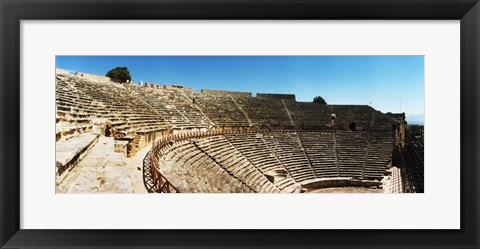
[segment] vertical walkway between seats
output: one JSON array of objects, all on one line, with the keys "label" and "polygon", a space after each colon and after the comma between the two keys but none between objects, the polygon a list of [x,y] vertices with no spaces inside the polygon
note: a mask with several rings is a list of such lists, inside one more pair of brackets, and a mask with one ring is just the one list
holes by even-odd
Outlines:
[{"label": "vertical walkway between seats", "polygon": [[336,164],[338,177],[340,177],[340,170],[338,156],[337,139],[336,135],[337,136],[336,131],[335,130],[333,134],[334,136],[334,152],[335,162]]},{"label": "vertical walkway between seats", "polygon": [[286,166],[278,157],[274,150],[268,145],[264,138],[264,134],[263,133],[261,137],[260,137],[265,146],[268,148],[271,153],[271,154],[276,160],[283,168],[285,170],[288,172],[289,176],[293,178],[292,174]]},{"label": "vertical walkway between seats", "polygon": [[302,140],[301,140],[299,135],[297,131],[296,133],[295,133],[298,140],[298,142],[301,146],[303,149],[303,151],[307,160],[308,160],[309,165],[311,168],[315,176],[315,178],[318,178],[317,172],[316,171],[307,152],[306,153],[306,149],[304,145],[303,144]]},{"label": "vertical walkway between seats", "polygon": [[374,126],[376,113],[374,112],[373,112],[370,124],[370,128],[371,130]]},{"label": "vertical walkway between seats", "polygon": [[292,126],[296,126],[296,124],[294,122],[290,112],[287,107],[283,99],[281,100],[283,104],[283,106],[284,106],[290,121]]},{"label": "vertical walkway between seats", "polygon": [[248,121],[249,125],[249,126],[253,126],[253,123],[246,113],[242,108],[237,102],[230,94],[229,96],[235,104],[240,110],[244,115]]},{"label": "vertical walkway between seats", "polygon": [[253,192],[258,192],[251,186],[244,181],[244,179],[235,174],[230,170],[227,168],[214,157],[206,151],[199,145],[198,141],[193,141],[193,145],[202,153],[206,156],[221,168],[226,171],[230,175],[241,182],[249,189]]},{"label": "vertical walkway between seats", "polygon": [[[213,121],[209,118],[197,104],[193,103],[191,104],[196,107],[198,110],[204,117],[209,123],[209,125],[215,125]],[[181,96],[188,100],[190,100],[190,99],[185,92],[180,92]]]},{"label": "vertical walkway between seats", "polygon": [[364,179],[365,175],[365,171],[369,154],[371,141],[372,140],[372,136],[371,132],[368,132],[367,142],[367,146],[365,155],[365,159],[363,164],[361,178]]},{"label": "vertical walkway between seats", "polygon": [[143,103],[144,105],[148,106],[150,110],[157,114],[164,122],[168,122],[168,120],[163,116],[149,103],[142,98],[136,96],[135,92],[127,88],[128,93],[130,93],[133,97],[134,98],[138,100],[138,101]]}]

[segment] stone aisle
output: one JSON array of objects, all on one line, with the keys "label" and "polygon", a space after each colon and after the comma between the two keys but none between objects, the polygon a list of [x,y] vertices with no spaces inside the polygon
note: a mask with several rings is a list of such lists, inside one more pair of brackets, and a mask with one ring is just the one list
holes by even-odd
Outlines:
[{"label": "stone aisle", "polygon": [[151,145],[149,145],[144,148],[138,151],[137,152],[134,157],[127,158],[125,159],[129,174],[131,182],[133,193],[148,193],[144,185],[143,180],[143,175],[142,171],[143,165],[143,160],[146,155],[149,151],[151,147]]},{"label": "stone aisle", "polygon": [[114,152],[114,140],[110,137],[100,137],[96,145],[90,151],[71,171],[57,188],[57,193],[132,193],[133,191],[129,168],[126,164],[124,154]]},{"label": "stone aisle", "polygon": [[384,186],[385,192],[386,193],[402,193],[403,191],[401,175],[401,171],[400,168],[396,167],[392,167],[391,170],[391,175],[390,175],[388,180],[385,183],[385,188]]}]

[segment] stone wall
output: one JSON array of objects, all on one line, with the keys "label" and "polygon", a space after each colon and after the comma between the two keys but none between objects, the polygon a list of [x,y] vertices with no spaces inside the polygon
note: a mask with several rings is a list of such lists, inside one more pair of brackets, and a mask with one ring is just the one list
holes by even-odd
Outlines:
[{"label": "stone wall", "polygon": [[77,77],[79,77],[87,79],[96,81],[101,82],[107,83],[111,81],[111,79],[109,77],[97,75],[84,73],[80,72],[78,72],[74,75]]},{"label": "stone wall", "polygon": [[220,96],[224,96],[229,95],[233,97],[252,97],[252,93],[250,92],[244,92],[228,91],[214,90],[202,89],[201,92],[202,94],[215,95]]},{"label": "stone wall", "polygon": [[56,68],[56,74],[70,74],[69,70],[58,68]]},{"label": "stone wall", "polygon": [[405,115],[404,111],[403,113],[394,113],[388,112],[384,115],[386,115],[394,119],[398,122],[403,123],[405,122]]},{"label": "stone wall", "polygon": [[291,100],[295,101],[296,99],[294,94],[280,94],[262,93],[257,93],[256,97],[262,99],[278,99]]},{"label": "stone wall", "polygon": [[193,88],[189,88],[179,85],[165,85],[163,86],[165,89],[169,89],[180,90],[184,92],[194,93],[195,91],[195,89]]}]

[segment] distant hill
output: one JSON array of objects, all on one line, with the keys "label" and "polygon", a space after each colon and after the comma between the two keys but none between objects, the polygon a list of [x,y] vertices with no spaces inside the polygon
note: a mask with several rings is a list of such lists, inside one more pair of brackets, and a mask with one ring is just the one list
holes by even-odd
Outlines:
[{"label": "distant hill", "polygon": [[406,120],[408,124],[424,125],[424,113],[420,114],[418,114],[410,115],[406,116]]}]

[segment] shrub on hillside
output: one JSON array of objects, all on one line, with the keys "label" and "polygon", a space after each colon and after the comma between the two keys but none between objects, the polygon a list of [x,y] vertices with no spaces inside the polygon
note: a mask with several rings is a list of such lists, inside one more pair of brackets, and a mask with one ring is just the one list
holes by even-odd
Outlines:
[{"label": "shrub on hillside", "polygon": [[316,96],[315,98],[314,96],[313,102],[316,103],[323,104],[327,104],[324,98],[320,96]]},{"label": "shrub on hillside", "polygon": [[127,67],[117,67],[107,72],[106,76],[111,78],[111,79],[123,82],[131,81],[131,76],[129,71]]}]

